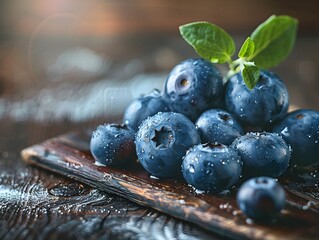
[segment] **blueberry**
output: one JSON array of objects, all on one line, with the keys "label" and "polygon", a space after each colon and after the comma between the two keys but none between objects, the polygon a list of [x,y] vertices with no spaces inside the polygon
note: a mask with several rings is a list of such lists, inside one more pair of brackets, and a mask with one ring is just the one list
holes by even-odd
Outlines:
[{"label": "blueberry", "polygon": [[257,127],[263,129],[268,126],[274,121],[282,119],[287,113],[289,101],[287,88],[278,76],[268,71],[260,71],[260,78],[256,86],[251,90],[245,85],[240,72],[229,79],[225,86],[225,109],[232,114],[246,127]]},{"label": "blueberry", "polygon": [[135,139],[134,131],[130,129],[125,125],[113,124],[102,124],[104,125],[99,125],[95,131],[93,131],[90,142],[90,150],[94,158],[98,164],[107,165],[117,166],[121,166],[130,165],[136,158],[134,139]]},{"label": "blueberry", "polygon": [[290,156],[290,149],[286,142],[281,137],[274,133],[265,132],[259,133],[254,133],[252,132],[235,139],[231,146],[238,151],[242,159],[243,163],[243,177],[254,176],[267,176],[275,178],[283,174],[287,168],[289,164]]},{"label": "blueberry", "polygon": [[181,169],[180,169],[182,158],[190,147],[200,142],[200,138],[195,126],[188,118],[181,114],[172,112],[167,112],[161,113],[160,113],[148,118],[141,124],[136,136],[136,150],[138,158],[142,166],[152,175],[158,177],[175,177],[181,175]]},{"label": "blueberry", "polygon": [[126,124],[136,132],[137,131],[139,126],[147,117],[152,116],[159,112],[166,112],[170,110],[169,105],[166,103],[158,89],[155,89],[150,93],[134,100],[126,109],[124,113],[123,122]]},{"label": "blueberry", "polygon": [[197,119],[196,124],[201,138],[203,142],[212,142],[212,143],[216,142],[221,143],[226,145],[230,145],[234,140],[236,138],[244,134],[244,132],[242,128],[235,118],[227,112],[223,110],[217,109],[212,109],[205,112]]},{"label": "blueberry", "polygon": [[195,189],[212,193],[218,193],[231,187],[237,182],[241,175],[242,163],[241,158],[235,150],[225,145],[217,143],[206,143],[204,144],[200,144],[193,147],[188,151],[183,160],[182,165],[182,170],[183,176],[187,183],[194,187]]},{"label": "blueberry", "polygon": [[183,114],[193,121],[195,121],[202,112],[211,108],[219,106],[223,97],[223,86],[222,77],[218,69],[210,62],[200,58],[192,58],[183,61],[174,67],[169,74],[164,85],[164,96],[174,111]]},{"label": "blueberry", "polygon": [[273,218],[284,208],[285,204],[285,193],[282,187],[278,182],[271,178],[262,176],[250,179],[243,183],[240,187],[237,194],[237,203],[240,209],[250,218],[256,220],[262,220],[267,221]]},{"label": "blueberry", "polygon": [[292,150],[292,165],[296,165],[302,167],[304,167],[319,164],[319,112],[314,110],[306,109],[300,109],[292,112],[288,113],[284,119],[274,125],[273,132],[280,134],[287,143],[291,146]]}]

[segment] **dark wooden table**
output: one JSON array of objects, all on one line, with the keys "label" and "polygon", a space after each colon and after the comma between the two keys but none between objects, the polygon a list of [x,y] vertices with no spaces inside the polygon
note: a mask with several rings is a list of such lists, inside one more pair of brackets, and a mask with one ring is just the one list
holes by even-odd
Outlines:
[{"label": "dark wooden table", "polygon": [[[185,44],[179,36],[172,34],[168,37],[151,31],[142,36],[130,33],[106,39],[102,37],[77,39],[73,37],[61,39],[41,34],[43,24],[39,26],[32,36],[13,38],[14,34],[2,37],[0,47],[0,191],[0,239],[189,239],[224,239],[224,236],[203,229],[195,225],[139,205],[116,195],[104,192],[63,176],[23,163],[20,154],[21,150],[27,147],[64,133],[96,127],[99,123],[120,121],[124,109],[133,98],[154,88],[161,88],[167,73],[177,62],[186,58],[196,56],[192,49]],[[301,107],[319,110],[319,39],[318,35],[306,34],[298,37],[295,49],[286,61],[274,69],[287,84],[290,94],[291,103]],[[246,38],[237,32],[235,37],[238,45]],[[306,236],[311,239],[318,239],[318,234],[314,236]],[[61,17],[74,19],[66,14]],[[319,174],[316,170],[313,175]]]}]

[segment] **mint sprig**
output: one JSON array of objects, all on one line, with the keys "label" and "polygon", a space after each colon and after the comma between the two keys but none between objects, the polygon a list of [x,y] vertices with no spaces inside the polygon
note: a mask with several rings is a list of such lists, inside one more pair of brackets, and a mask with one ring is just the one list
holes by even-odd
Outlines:
[{"label": "mint sprig", "polygon": [[297,32],[298,20],[289,16],[277,16],[273,15],[264,22],[260,24],[246,40],[242,45],[238,53],[238,59],[231,60],[236,50],[233,38],[223,29],[213,24],[206,22],[195,22],[180,26],[179,30],[182,36],[195,50],[201,57],[215,63],[228,63],[229,69],[227,76],[230,77],[236,73],[241,72],[244,81],[249,89],[253,89],[257,83],[259,78],[261,69],[268,69],[281,63],[289,54],[292,50],[295,42]]},{"label": "mint sprig", "polygon": [[288,16],[272,16],[263,23],[257,27],[255,31],[251,35],[251,39],[253,40],[256,49],[253,54],[249,57],[249,61],[254,61],[256,65],[262,68],[269,68],[277,65],[285,59],[291,51],[294,45],[297,31],[297,20],[294,19]]},{"label": "mint sprig", "polygon": [[243,79],[245,79],[245,83],[249,89],[253,89],[254,87],[257,83],[259,79],[260,73],[260,72],[259,68],[252,64],[252,65],[246,63],[243,68],[241,74],[242,72]]},{"label": "mint sprig", "polygon": [[235,49],[235,44],[231,36],[219,27],[213,24],[206,22],[196,22],[180,26],[180,32],[182,36],[195,50],[200,56],[215,63],[223,63],[227,62],[231,60],[230,56],[234,55]]},{"label": "mint sprig", "polygon": [[255,49],[255,45],[253,41],[249,36],[245,41],[241,47],[240,52],[239,50],[238,57],[241,58],[247,58],[249,57],[254,53]]}]

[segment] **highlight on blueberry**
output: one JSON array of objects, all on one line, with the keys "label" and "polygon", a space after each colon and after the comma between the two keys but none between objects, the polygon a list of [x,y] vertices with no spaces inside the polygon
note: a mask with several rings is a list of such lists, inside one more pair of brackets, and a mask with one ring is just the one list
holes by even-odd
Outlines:
[{"label": "highlight on blueberry", "polygon": [[137,131],[139,126],[142,122],[144,120],[148,117],[156,114],[159,112],[166,112],[170,111],[170,108],[162,96],[162,95],[159,90],[155,89],[153,91],[134,100],[126,109],[124,113],[123,120],[123,122],[131,128],[136,132]]},{"label": "highlight on blueberry", "polygon": [[261,176],[254,178],[248,180],[241,185],[237,193],[237,203],[242,212],[250,218],[255,220],[262,221],[267,221],[272,219],[277,216],[284,207],[286,199],[284,190],[278,182],[272,178]]},{"label": "highlight on blueberry", "polygon": [[282,175],[286,170],[289,164],[291,154],[290,152],[290,148],[285,141],[281,137],[274,133],[264,132],[258,133],[251,132],[235,139],[231,146],[233,148],[237,150],[243,162],[243,177],[266,176],[276,178]]},{"label": "highlight on blueberry", "polygon": [[189,150],[183,159],[182,166],[182,170],[183,176],[187,183],[194,187],[195,189],[212,193],[219,193],[230,188],[237,183],[241,175],[242,161],[237,151],[225,145],[217,143],[208,143],[196,145]]},{"label": "highlight on blueberry", "polygon": [[218,107],[221,103],[223,96],[223,83],[222,76],[217,67],[216,67],[209,61],[199,58],[190,58],[192,59],[187,59],[176,65],[169,74],[164,85],[163,95],[166,100],[174,111],[183,114],[193,121],[197,119],[201,113],[211,108]]},{"label": "highlight on blueberry", "polygon": [[186,117],[180,113],[170,112],[159,113],[146,119],[140,126],[135,138],[136,150],[139,161],[144,168],[152,175],[156,177],[172,178],[181,175],[181,171],[180,167],[182,162],[182,158],[190,147],[199,143],[200,141],[200,137],[194,124]]},{"label": "highlight on blueberry", "polygon": [[292,150],[292,154],[291,165],[295,165],[300,167],[304,167],[311,166],[319,164],[319,112],[314,110],[306,109],[299,109],[294,111],[287,114],[284,119],[280,121],[273,126],[273,132],[280,134],[287,143],[291,146]]},{"label": "highlight on blueberry", "polygon": [[197,119],[196,124],[202,140],[202,142],[212,142],[212,143],[216,142],[221,143],[226,145],[230,145],[234,140],[236,138],[244,134],[244,131],[241,126],[235,118],[230,114],[224,110],[218,109],[211,109],[206,111]]},{"label": "highlight on blueberry", "polygon": [[134,140],[135,138],[134,131],[129,128],[123,124],[102,124],[97,127],[97,129],[93,131],[90,142],[90,150],[97,164],[101,165],[124,166],[132,164],[137,157],[136,156]]}]

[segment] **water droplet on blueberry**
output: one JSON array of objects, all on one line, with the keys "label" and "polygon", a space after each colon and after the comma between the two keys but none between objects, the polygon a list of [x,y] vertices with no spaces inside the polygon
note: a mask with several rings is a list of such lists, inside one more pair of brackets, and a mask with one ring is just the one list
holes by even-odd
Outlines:
[{"label": "water droplet on blueberry", "polygon": [[188,165],[188,170],[190,173],[194,173],[195,171],[195,169],[193,165],[191,164]]}]

